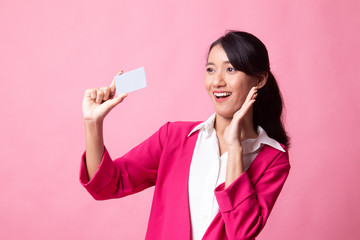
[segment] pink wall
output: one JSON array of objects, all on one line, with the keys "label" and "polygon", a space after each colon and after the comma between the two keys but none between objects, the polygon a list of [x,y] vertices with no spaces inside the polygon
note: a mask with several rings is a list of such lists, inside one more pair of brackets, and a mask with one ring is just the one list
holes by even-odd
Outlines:
[{"label": "pink wall", "polygon": [[359,0],[339,1],[316,0],[308,1],[261,0],[255,1],[205,1],[130,1],[104,0],[100,6],[92,1],[69,0],[55,1],[36,0],[30,1],[1,0],[0,5],[0,76],[1,82],[0,141],[1,151],[0,180],[0,239],[144,239],[153,189],[122,199],[100,202],[93,200],[78,182],[80,156],[85,146],[81,107],[84,89],[108,84],[119,69],[129,70],[145,65],[148,83],[147,89],[133,93],[107,117],[105,128],[106,144],[112,156],[119,156],[158,129],[160,125],[169,120],[204,120],[214,111],[203,86],[205,57],[209,44],[228,29],[238,29],[252,32],[265,42],[269,51],[272,67],[283,93],[287,110],[286,125],[292,138],[291,158],[292,168],[290,176],[267,224],[259,239],[360,239],[360,194],[359,187],[360,151],[359,128],[360,114],[359,79],[360,33]]}]

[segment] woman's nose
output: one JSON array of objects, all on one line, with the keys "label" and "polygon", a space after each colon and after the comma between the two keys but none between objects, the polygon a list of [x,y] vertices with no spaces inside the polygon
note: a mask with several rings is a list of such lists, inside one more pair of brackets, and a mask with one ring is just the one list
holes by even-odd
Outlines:
[{"label": "woman's nose", "polygon": [[224,78],[224,76],[222,72],[218,72],[214,78],[213,82],[213,86],[217,88],[219,87],[223,87],[226,86],[226,82]]}]

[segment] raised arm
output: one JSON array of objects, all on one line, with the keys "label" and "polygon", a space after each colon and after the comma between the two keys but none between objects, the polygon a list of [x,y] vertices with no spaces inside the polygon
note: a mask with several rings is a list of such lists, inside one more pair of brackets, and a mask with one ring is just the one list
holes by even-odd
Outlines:
[{"label": "raised arm", "polygon": [[[98,169],[97,167],[100,165],[101,161],[104,151],[103,128],[103,124],[105,116],[118,104],[123,101],[127,94],[124,94],[120,96],[115,96],[115,84],[114,79],[109,87],[86,89],[82,105],[84,123],[85,127],[86,139],[86,163],[89,179],[90,181]],[[118,73],[118,74],[122,74],[122,71]]]}]

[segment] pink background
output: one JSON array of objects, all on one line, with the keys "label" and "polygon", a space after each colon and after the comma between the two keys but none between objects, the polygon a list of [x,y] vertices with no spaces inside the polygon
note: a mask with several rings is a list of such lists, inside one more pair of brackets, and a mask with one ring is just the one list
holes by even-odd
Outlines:
[{"label": "pink background", "polygon": [[214,112],[203,85],[207,47],[227,29],[236,29],[252,32],[268,46],[272,68],[283,93],[286,106],[286,126],[292,138],[290,153],[292,168],[289,178],[259,239],[360,239],[360,196],[359,185],[360,151],[359,130],[360,112],[359,81],[360,4],[359,0],[337,1],[320,0],[292,1],[285,0],[181,1],[135,1],[103,0],[99,5],[92,1],[68,0],[56,1],[34,0],[28,1],[0,0],[0,65],[1,92],[0,131],[1,162],[0,169],[0,239],[144,239],[152,198],[153,188],[123,199],[97,202],[78,183],[80,158],[85,146],[85,140],[81,109],[84,89],[108,85],[118,70],[128,71],[141,66],[145,66],[148,88],[130,94],[126,101],[111,112],[105,122],[105,142],[112,156],[119,156],[153,133],[166,121],[185,120],[204,120]]}]

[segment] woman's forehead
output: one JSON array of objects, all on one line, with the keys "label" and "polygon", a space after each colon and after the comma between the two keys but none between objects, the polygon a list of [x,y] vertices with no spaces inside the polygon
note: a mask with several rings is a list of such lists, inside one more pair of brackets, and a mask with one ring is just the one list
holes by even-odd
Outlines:
[{"label": "woman's forehead", "polygon": [[209,53],[208,59],[208,63],[217,63],[221,62],[222,63],[229,63],[229,60],[227,55],[225,51],[222,47],[221,45],[217,45],[213,47]]}]

